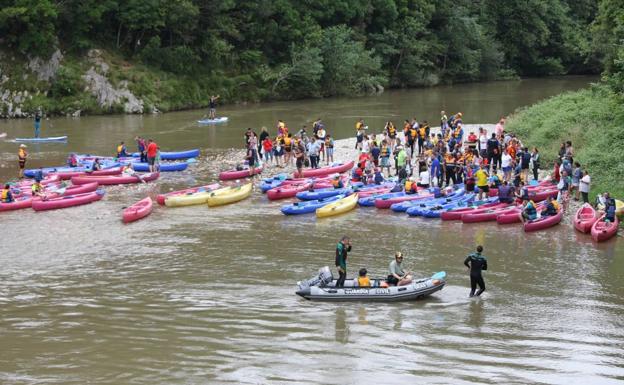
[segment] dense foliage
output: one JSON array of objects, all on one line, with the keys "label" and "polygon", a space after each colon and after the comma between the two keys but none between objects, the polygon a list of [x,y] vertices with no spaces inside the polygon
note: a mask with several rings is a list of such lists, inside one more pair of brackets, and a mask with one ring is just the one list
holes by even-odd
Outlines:
[{"label": "dense foliage", "polygon": [[[603,0],[599,6],[603,13],[594,29],[596,34],[608,34],[610,40],[598,39],[603,45],[601,55],[595,55],[592,35],[586,32],[595,19],[599,8],[598,0],[258,0],[0,0],[0,45],[25,54],[45,57],[58,47],[67,53],[80,55],[90,48],[103,48],[133,63],[142,62],[145,66],[174,76],[202,79],[227,99],[233,100],[236,93],[245,93],[253,98],[326,96],[374,91],[380,86],[407,87],[430,85],[446,82],[474,81],[517,76],[600,72],[601,64],[595,57],[624,58],[608,44],[616,40],[614,32],[622,34],[622,26],[609,24],[613,8],[622,13],[618,0]],[[235,79],[233,85],[225,85],[219,78]],[[609,69],[618,70],[620,63]]]}]

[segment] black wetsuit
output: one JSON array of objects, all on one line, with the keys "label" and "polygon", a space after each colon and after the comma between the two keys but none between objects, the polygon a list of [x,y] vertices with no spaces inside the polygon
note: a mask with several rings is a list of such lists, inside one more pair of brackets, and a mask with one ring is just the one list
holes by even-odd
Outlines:
[{"label": "black wetsuit", "polygon": [[470,268],[470,274],[471,286],[470,297],[474,296],[477,285],[479,286],[479,290],[476,294],[476,296],[480,296],[485,290],[485,284],[482,275],[482,270],[487,270],[487,260],[484,256],[479,253],[473,253],[465,258],[464,265]]},{"label": "black wetsuit", "polygon": [[344,283],[346,278],[346,267],[347,253],[351,250],[351,246],[345,246],[341,241],[337,245],[336,250],[335,265],[343,270],[338,270],[339,277],[336,283],[336,287],[344,287]]}]

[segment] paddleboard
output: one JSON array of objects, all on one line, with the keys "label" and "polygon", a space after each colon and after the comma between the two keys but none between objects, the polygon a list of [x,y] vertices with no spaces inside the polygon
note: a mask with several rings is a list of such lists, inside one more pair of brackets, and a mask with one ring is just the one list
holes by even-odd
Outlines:
[{"label": "paddleboard", "polygon": [[0,138],[3,138],[7,136],[7,134],[5,133],[0,133]]},{"label": "paddleboard", "polygon": [[29,138],[15,138],[14,141],[17,142],[63,142],[67,141],[68,136],[60,136],[58,137],[51,137]]},{"label": "paddleboard", "polygon": [[198,120],[197,122],[200,124],[214,124],[223,123],[228,121],[228,117],[217,117],[219,118],[212,119],[208,119]]}]

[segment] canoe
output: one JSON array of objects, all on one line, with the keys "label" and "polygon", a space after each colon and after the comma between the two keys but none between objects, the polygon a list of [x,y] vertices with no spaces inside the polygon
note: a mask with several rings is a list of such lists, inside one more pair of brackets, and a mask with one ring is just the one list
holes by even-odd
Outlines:
[{"label": "canoe", "polygon": [[405,194],[403,191],[402,195],[397,193],[397,195],[393,196],[381,196],[375,199],[374,204],[376,208],[381,209],[389,209],[393,204],[398,203],[409,201],[414,201],[427,199],[434,198],[434,194],[429,193],[425,194]]},{"label": "canoe", "polygon": [[474,193],[470,193],[465,195],[462,199],[455,201],[450,202],[446,204],[435,207],[430,208],[426,210],[422,210],[420,214],[422,217],[429,218],[440,218],[442,213],[455,208],[466,207],[467,205],[471,205],[474,199]]},{"label": "canoe", "polygon": [[528,221],[524,223],[524,231],[529,232],[536,231],[548,228],[560,223],[562,219],[563,215],[563,210],[559,210],[557,214],[553,216],[541,217],[537,219],[532,221]]},{"label": "canoe", "polygon": [[202,186],[198,186],[185,189],[162,194],[158,194],[156,200],[159,205],[165,205],[165,201],[167,198],[179,195],[185,195],[203,191],[212,191],[218,189],[221,185],[218,183],[213,183],[213,184]]},{"label": "canoe", "polygon": [[461,219],[463,223],[474,223],[490,221],[495,221],[499,215],[507,213],[511,210],[517,209],[518,206],[511,204],[501,204],[501,206],[494,208],[489,208],[477,209],[467,213],[462,214]]},{"label": "canoe", "polygon": [[[248,168],[246,168],[242,170],[232,170],[221,172],[219,175],[219,179],[222,180],[230,180],[246,178],[251,176]],[[262,173],[262,167],[256,167],[254,175],[256,175]]]},{"label": "canoe", "polygon": [[72,177],[71,180],[74,185],[83,184],[94,182],[97,182],[101,185],[113,185],[124,184],[141,183],[141,181],[149,182],[155,180],[159,178],[159,173],[157,172],[155,173],[151,173],[139,174],[131,176],[122,174],[118,176],[89,176],[91,175]]},{"label": "canoe", "polygon": [[101,189],[94,192],[90,192],[81,194],[70,195],[44,200],[33,200],[32,207],[35,211],[40,211],[65,208],[87,204],[100,200],[105,194],[104,190]]},{"label": "canoe", "polygon": [[212,188],[206,188],[198,190],[184,194],[178,194],[166,197],[164,201],[164,205],[168,207],[178,207],[196,205],[207,203],[208,199],[211,195],[212,192],[217,190],[220,186],[219,184],[215,184]]},{"label": "canoe", "polygon": [[589,203],[585,203],[577,210],[574,219],[574,225],[575,229],[583,233],[590,233],[594,224],[598,220],[598,216],[596,211]]},{"label": "canoe", "polygon": [[337,188],[329,187],[331,188],[326,188],[310,190],[301,191],[296,193],[296,198],[303,200],[317,200],[326,198],[338,195],[348,195],[353,191],[350,187],[344,188]]},{"label": "canoe", "polygon": [[[59,189],[58,186],[54,186],[48,185],[45,191],[45,195],[46,199],[50,199],[70,195],[82,194],[96,191],[98,187],[98,182],[88,183],[89,184],[70,186],[63,189]],[[32,202],[43,199],[39,196],[32,196],[28,186],[28,190],[16,197],[14,202],[8,203],[0,203],[0,211],[7,211],[27,208],[32,207]]]},{"label": "canoe", "polygon": [[268,200],[275,200],[294,197],[300,192],[307,190],[312,186],[310,182],[300,184],[294,184],[284,185],[267,191],[266,193]]},{"label": "canoe", "polygon": [[348,212],[349,211],[354,209],[357,205],[358,197],[358,193],[356,193],[351,195],[337,201],[328,204],[316,210],[316,217],[320,218],[333,216]]},{"label": "canoe", "polygon": [[88,175],[99,176],[118,175],[121,174],[122,168],[120,167],[113,167],[115,168],[105,169],[90,172],[80,171],[76,171],[58,172],[47,174],[50,175],[57,175],[62,180],[69,180],[73,177],[78,176],[84,176]]},{"label": "canoe", "polygon": [[494,198],[489,198],[483,201],[474,201],[471,205],[463,207],[459,207],[448,210],[440,214],[440,218],[443,220],[461,220],[461,216],[465,213],[471,212],[477,209],[482,209],[486,208],[491,209],[499,207],[504,207],[498,201],[496,197],[492,197]]},{"label": "canoe", "polygon": [[316,200],[311,200],[300,202],[296,202],[292,204],[282,206],[281,212],[286,215],[296,215],[310,213],[314,213],[318,209],[328,204],[342,199],[347,195],[343,194]]},{"label": "canoe", "polygon": [[501,225],[509,224],[518,223],[522,222],[522,209],[520,208],[516,208],[500,214],[496,217],[497,224],[503,224]]},{"label": "canoe", "polygon": [[5,211],[9,211],[28,208],[32,206],[33,198],[29,195],[25,195],[25,196],[17,198],[12,202],[8,203],[0,202],[0,212]]},{"label": "canoe", "polygon": [[123,210],[122,219],[124,223],[128,223],[136,221],[145,217],[149,215],[152,211],[153,207],[153,203],[151,197],[147,197],[139,201]]},{"label": "canoe", "polygon": [[[40,182],[40,184],[46,186],[44,185],[54,184],[60,181],[60,177],[54,174],[52,174],[43,178]],[[25,187],[26,187],[30,188],[34,182],[34,180],[22,180],[18,182],[13,185],[18,188]]]},{"label": "canoe", "polygon": [[[161,152],[160,154],[161,160],[179,160],[184,159],[195,158],[200,155],[200,149],[193,149],[191,150],[180,151],[170,152]],[[140,158],[140,153],[135,152],[131,154],[131,157],[136,158]]]},{"label": "canoe", "polygon": [[220,117],[212,119],[206,119],[198,120],[197,123],[202,124],[216,124],[223,123],[227,122],[229,118],[224,116],[225,117]]},{"label": "canoe", "polygon": [[[173,172],[186,170],[188,166],[188,162],[173,162],[169,163],[159,163],[159,172]],[[131,163],[131,167],[136,171],[141,172],[149,172],[149,167],[148,163],[143,163],[137,162],[135,163]]]},{"label": "canoe", "polygon": [[371,287],[358,287],[356,279],[349,279],[345,280],[344,287],[338,288],[335,287],[336,282],[327,266],[320,271],[319,276],[305,281],[299,282],[296,294],[308,300],[343,301],[381,301],[385,302],[396,301],[404,301],[421,299],[443,289],[446,283],[446,272],[439,272],[427,278],[414,279],[411,283],[401,286],[387,286],[384,279],[371,279]]},{"label": "canoe", "polygon": [[246,198],[251,194],[253,185],[252,183],[248,183],[241,186],[228,188],[229,190],[216,194],[216,191],[211,193],[211,195],[207,201],[208,206],[212,207],[217,206],[233,203],[240,201]]},{"label": "canoe", "polygon": [[294,174],[293,174],[295,178],[300,177],[312,177],[325,176],[336,173],[340,173],[348,171],[352,169],[354,165],[354,161],[349,162],[318,168],[316,169],[308,169],[302,170],[302,175],[298,175],[298,174],[295,170]]},{"label": "canoe", "polygon": [[56,137],[50,137],[28,138],[15,138],[14,141],[17,142],[63,142],[67,141],[68,137],[69,136],[60,136]]},{"label": "canoe", "polygon": [[609,239],[617,234],[619,224],[619,220],[616,215],[614,222],[610,222],[608,223],[604,221],[604,213],[593,225],[591,229],[591,235],[593,240],[597,242],[601,242]]},{"label": "canoe", "polygon": [[474,193],[469,193],[467,194],[459,195],[443,199],[437,200],[435,199],[427,203],[413,205],[406,210],[406,213],[410,216],[423,216],[428,213],[442,209],[455,207],[459,204],[466,204],[473,200],[474,200]]}]

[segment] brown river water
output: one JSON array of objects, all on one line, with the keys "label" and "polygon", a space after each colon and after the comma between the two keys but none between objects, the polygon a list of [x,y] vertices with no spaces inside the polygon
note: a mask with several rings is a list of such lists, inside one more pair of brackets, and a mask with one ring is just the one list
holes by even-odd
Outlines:
[{"label": "brown river water", "polygon": [[[526,235],[518,225],[464,224],[411,218],[383,210],[361,208],[341,216],[317,221],[313,216],[285,217],[278,211],[283,202],[269,202],[259,192],[239,204],[215,208],[200,206],[166,209],[158,206],[149,218],[130,225],[121,224],[121,209],[149,194],[211,181],[233,147],[240,147],[245,127],[274,126],[277,119],[284,119],[294,129],[320,116],[337,139],[352,136],[355,120],[362,116],[371,127],[381,128],[388,118],[398,122],[413,116],[437,123],[439,110],[463,111],[466,123],[491,123],[515,109],[560,92],[584,87],[595,78],[578,77],[462,85],[419,90],[387,92],[379,96],[220,107],[219,114],[231,117],[228,124],[202,128],[194,123],[204,111],[187,111],[154,116],[108,116],[44,120],[42,136],[70,135],[69,143],[30,145],[29,167],[63,164],[68,151],[110,154],[121,139],[129,143],[136,134],[155,138],[164,150],[202,148],[200,163],[181,173],[164,175],[156,184],[108,188],[104,201],[76,208],[38,213],[28,210],[0,213],[0,384],[320,384],[343,383],[528,384],[624,384],[624,251],[619,238],[598,245],[573,230],[569,216],[560,226]],[[354,247],[349,256],[349,275],[366,266],[372,276],[384,276],[394,250],[404,250],[407,267],[423,277],[444,269],[448,275],[447,287],[425,300],[405,303],[315,303],[295,296],[295,281],[311,277],[324,265],[333,265],[335,243],[342,234],[350,234]],[[468,299],[469,279],[462,260],[478,244],[483,244],[490,264],[485,275],[487,290],[481,299]],[[16,143],[0,142],[0,178],[5,179],[16,175]],[[0,130],[10,137],[31,136],[31,121],[0,121]]]}]

